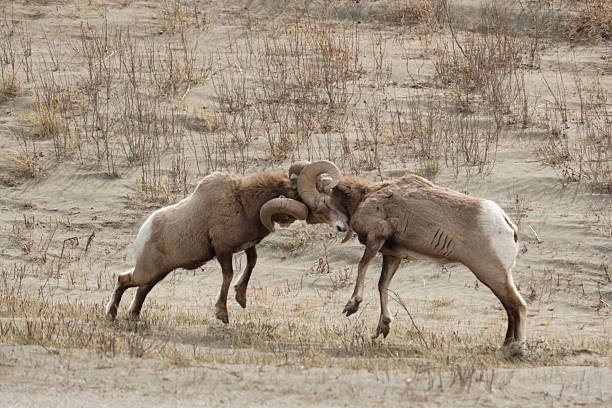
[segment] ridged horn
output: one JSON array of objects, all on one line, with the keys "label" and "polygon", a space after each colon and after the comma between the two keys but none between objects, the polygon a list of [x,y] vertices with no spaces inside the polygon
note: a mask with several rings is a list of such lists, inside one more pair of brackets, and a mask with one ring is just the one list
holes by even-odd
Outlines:
[{"label": "ridged horn", "polygon": [[338,183],[341,176],[341,172],[335,164],[326,160],[314,162],[303,169],[298,178],[297,186],[299,195],[309,208],[316,209],[317,203],[316,203],[319,192],[317,189],[317,180],[319,176],[324,173],[327,173],[331,179],[331,181],[325,183],[325,189],[331,191]]},{"label": "ridged horn", "polygon": [[264,226],[271,232],[275,231],[274,224],[271,217],[277,214],[286,214],[291,216],[297,220],[305,220],[308,214],[308,208],[302,203],[296,200],[283,197],[271,199],[263,205],[260,210],[260,219]]}]

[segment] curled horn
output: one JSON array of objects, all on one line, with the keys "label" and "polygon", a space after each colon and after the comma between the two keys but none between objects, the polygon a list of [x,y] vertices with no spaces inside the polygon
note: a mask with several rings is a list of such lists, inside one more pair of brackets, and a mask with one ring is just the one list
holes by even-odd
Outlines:
[{"label": "curled horn", "polygon": [[322,161],[314,162],[303,169],[298,178],[297,186],[299,195],[309,208],[316,209],[319,192],[317,188],[317,179],[321,174],[326,173],[329,175],[330,181],[325,181],[324,187],[326,191],[331,191],[338,183],[341,176],[341,172],[335,164],[329,161],[324,160]]},{"label": "curled horn", "polygon": [[283,197],[279,197],[268,201],[260,208],[260,219],[263,224],[270,232],[275,230],[272,218],[275,214],[286,214],[291,216],[297,220],[305,220],[308,214],[308,208],[302,203],[296,200]]}]

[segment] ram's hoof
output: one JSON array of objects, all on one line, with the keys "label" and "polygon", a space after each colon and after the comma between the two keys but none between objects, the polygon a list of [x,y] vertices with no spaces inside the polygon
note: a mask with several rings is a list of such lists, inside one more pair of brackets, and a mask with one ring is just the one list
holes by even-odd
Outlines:
[{"label": "ram's hoof", "polygon": [[217,319],[221,320],[224,324],[228,324],[229,322],[228,315],[226,314],[217,313],[216,315]]},{"label": "ram's hoof", "polygon": [[246,290],[241,290],[237,288],[236,289],[236,302],[244,309],[246,309]]},{"label": "ram's hoof", "polygon": [[111,305],[109,305],[106,307],[105,314],[105,319],[110,322],[112,322],[115,320],[117,312],[117,309]]},{"label": "ram's hoof", "polygon": [[511,359],[523,357],[525,354],[525,342],[511,342],[511,343],[504,345],[503,352],[505,359]]},{"label": "ram's hoof", "polygon": [[353,314],[358,311],[359,305],[359,304],[355,302],[349,301],[344,308],[342,313],[344,313],[347,317]]},{"label": "ram's hoof", "polygon": [[238,303],[242,308],[246,308],[247,304],[246,299],[244,299],[236,297],[236,300]]},{"label": "ram's hoof", "polygon": [[380,324],[377,328],[375,335],[373,337],[374,339],[379,337],[380,335],[381,333],[385,339],[388,335],[390,330],[389,326],[380,326]]},{"label": "ram's hoof", "polygon": [[246,287],[238,284],[237,283],[234,287],[235,291],[235,298],[237,302],[242,308],[246,308],[247,304],[246,295]]}]

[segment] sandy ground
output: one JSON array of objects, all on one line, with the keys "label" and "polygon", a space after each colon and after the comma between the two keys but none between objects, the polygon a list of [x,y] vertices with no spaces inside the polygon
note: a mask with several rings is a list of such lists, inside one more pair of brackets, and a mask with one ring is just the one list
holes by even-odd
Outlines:
[{"label": "sandy ground", "polygon": [[577,366],[548,367],[496,371],[497,381],[504,386],[489,390],[485,384],[477,384],[462,390],[449,386],[451,381],[446,375],[435,374],[433,378],[419,378],[407,372],[388,373],[331,369],[253,366],[194,366],[178,369],[156,361],[119,359],[111,361],[92,360],[77,352],[68,360],[60,359],[37,347],[26,351],[22,347],[2,346],[2,352],[11,354],[19,363],[1,370],[11,372],[3,376],[3,404],[7,406],[56,406],[60,404],[71,406],[124,406],[150,404],[157,406],[218,406],[237,403],[255,407],[308,406],[378,406],[382,403],[392,406],[488,406],[606,406],[612,396],[609,386],[612,372],[609,367],[599,369]]},{"label": "sandy ground", "polygon": [[[333,357],[326,368],[310,364],[280,363],[277,356],[267,363],[229,363],[208,359],[177,364],[155,355],[133,358],[120,354],[113,357],[79,348],[46,348],[0,335],[0,406],[218,406],[236,403],[249,406],[509,406],[609,406],[612,402],[611,318],[612,290],[609,267],[612,262],[610,190],[593,189],[588,183],[563,183],[554,169],[542,163],[535,152],[545,132],[535,126],[527,129],[509,128],[502,132],[493,168],[487,176],[456,177],[442,165],[435,183],[498,202],[520,227],[520,254],[512,275],[528,305],[528,359],[509,363],[499,356],[487,369],[480,366],[473,383],[460,385],[455,370],[434,364],[427,371],[417,364],[398,369],[349,368],[341,358]],[[125,166],[118,177],[109,177],[103,165],[55,160],[52,140],[36,141],[41,165],[37,177],[13,177],[0,186],[0,268],[8,272],[25,267],[24,289],[33,296],[42,288],[57,302],[79,301],[100,309],[110,295],[115,275],[131,267],[132,243],[139,226],[158,204],[138,203],[139,168]],[[331,327],[354,327],[361,321],[372,335],[378,317],[378,295],[376,287],[381,261],[378,257],[370,265],[362,313],[347,319],[340,313],[351,292],[362,247],[355,238],[344,245],[329,229],[296,223],[288,229],[279,229],[258,246],[259,257],[250,288],[248,309],[242,310],[231,298],[228,306],[231,324],[260,321],[270,316],[293,323],[300,313],[310,314]],[[390,287],[402,297],[419,327],[429,333],[445,331],[500,347],[507,316],[494,296],[463,266],[440,267],[426,262],[402,264]],[[135,35],[145,37],[160,27],[158,42],[171,35],[163,27],[159,4],[148,2],[69,2],[16,2],[8,9],[13,19],[29,23],[36,72],[50,56],[49,37],[53,37],[64,62],[60,73],[72,79],[86,68],[72,52],[81,24],[99,25],[105,15],[113,24],[130,25]],[[169,343],[189,348],[196,345],[209,354],[267,353],[261,345],[235,347],[213,337],[227,328],[214,321],[214,303],[222,280],[217,262],[212,261],[197,271],[177,271],[156,287],[144,305],[152,310],[192,311],[207,323],[195,327],[193,337],[171,338]],[[526,80],[541,107],[552,101],[541,78],[553,78],[560,59],[574,57],[586,79],[595,72],[609,99],[612,82],[610,42],[590,45],[559,45],[543,48],[540,71],[527,73]],[[239,46],[245,19],[265,15],[272,2],[253,2],[248,14],[242,6],[200,2],[200,9],[207,8],[207,29],[199,32],[198,51],[204,55]],[[39,82],[24,83],[23,93],[0,104],[0,173],[13,174],[18,163],[12,158],[22,150],[19,134],[32,128],[24,118],[35,102],[35,90]],[[390,41],[386,56],[392,68],[391,80],[397,98],[405,98],[412,86],[405,67],[423,83],[433,80],[435,71],[421,49],[423,42],[413,33],[403,43],[410,48],[408,65],[403,47]],[[224,66],[218,61],[209,78],[191,87],[182,100],[184,113],[214,110],[216,96],[212,80]],[[414,326],[398,303],[390,304],[395,317],[388,343],[402,350],[413,346],[397,342]],[[76,261],[65,264],[60,274],[47,277],[41,255],[58,260],[63,250]],[[411,166],[384,159],[380,174],[388,179],[402,174]],[[291,161],[266,162],[258,159],[249,165],[248,173],[267,168],[285,172]],[[194,157],[186,157],[191,186],[198,180]],[[323,274],[315,272],[326,249],[331,273]],[[363,37],[380,30],[392,37],[392,30],[372,24],[363,30]],[[36,225],[31,237],[19,229],[30,220]],[[577,106],[577,95],[570,90],[567,96],[571,110]],[[235,257],[236,270],[245,264],[244,254]],[[122,303],[119,314],[125,315],[131,290]],[[4,310],[0,320],[5,323],[16,319]],[[378,171],[363,170],[360,175],[374,179]],[[93,231],[96,237],[86,252],[85,244]],[[266,150],[265,142],[259,139],[254,150]],[[71,237],[78,237],[78,245],[68,248]],[[366,71],[374,64],[364,56]],[[28,252],[23,248],[29,241],[34,249]]]}]

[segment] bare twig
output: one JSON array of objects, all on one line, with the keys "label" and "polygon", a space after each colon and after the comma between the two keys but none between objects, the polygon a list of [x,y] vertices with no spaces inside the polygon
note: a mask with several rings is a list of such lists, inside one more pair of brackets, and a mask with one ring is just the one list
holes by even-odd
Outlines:
[{"label": "bare twig", "polygon": [[87,252],[90,246],[93,242],[93,240],[95,237],[95,231],[92,231],[88,238],[86,245],[84,249],[84,252]]},{"label": "bare twig", "polygon": [[602,307],[611,307],[609,306],[611,305],[604,301],[602,297],[599,283],[598,282],[597,289],[599,297],[598,303],[596,307],[598,313]]},{"label": "bare twig", "polygon": [[79,245],[78,237],[74,236],[63,240],[62,247],[62,248],[59,259],[62,260],[63,258],[64,250],[67,242],[71,244],[74,247]]},{"label": "bare twig", "polygon": [[534,236],[539,244],[543,242],[539,237],[537,233],[532,227],[532,226],[528,224],[529,227],[532,232],[533,232]]},{"label": "bare twig", "polygon": [[393,296],[392,295],[392,300],[393,300],[399,304],[405,311],[408,315],[412,323],[412,324],[424,345],[428,349],[430,348],[428,343],[426,341],[421,331],[416,324],[414,320],[405,303],[398,294],[390,289],[388,289],[388,293],[389,291]]}]

